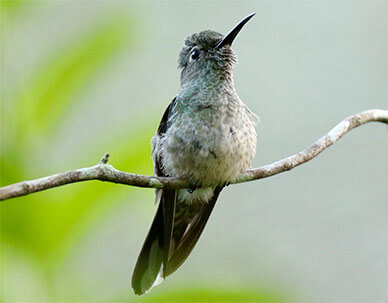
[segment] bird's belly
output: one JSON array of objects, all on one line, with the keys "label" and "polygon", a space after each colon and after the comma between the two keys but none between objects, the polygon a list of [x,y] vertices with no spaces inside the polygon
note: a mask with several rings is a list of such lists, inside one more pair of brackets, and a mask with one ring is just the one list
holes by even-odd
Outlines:
[{"label": "bird's belly", "polygon": [[226,125],[215,127],[208,127],[205,125],[183,129],[177,129],[171,128],[169,134],[163,139],[162,146],[162,150],[163,168],[168,175],[177,177],[188,178],[193,182],[203,186],[210,185],[222,185],[232,180],[240,173],[244,171],[248,168],[255,153],[256,143],[256,134],[253,125],[247,124],[241,129]]}]

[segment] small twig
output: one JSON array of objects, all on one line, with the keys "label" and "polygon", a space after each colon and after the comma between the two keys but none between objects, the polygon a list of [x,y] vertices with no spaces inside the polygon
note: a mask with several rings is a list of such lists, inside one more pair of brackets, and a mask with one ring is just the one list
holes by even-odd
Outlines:
[{"label": "small twig", "polygon": [[109,159],[110,155],[109,153],[105,153],[103,157],[101,159],[99,163],[100,164],[107,164]]},{"label": "small twig", "polygon": [[[33,180],[20,182],[0,188],[0,201],[68,184],[76,182],[91,180],[97,180],[123,184],[141,187],[156,188],[167,188],[171,189],[188,188],[194,186],[186,181],[181,179],[139,175],[120,171],[108,164],[109,155],[107,152],[96,166],[78,169]],[[354,128],[369,122],[382,122],[388,124],[388,110],[373,109],[375,110],[367,110],[355,115],[350,116],[341,122],[325,135],[308,148],[296,154],[268,165],[257,168],[251,169],[241,174],[234,180],[229,184],[236,184],[265,178],[290,170],[312,159],[337,141],[344,135]]]}]

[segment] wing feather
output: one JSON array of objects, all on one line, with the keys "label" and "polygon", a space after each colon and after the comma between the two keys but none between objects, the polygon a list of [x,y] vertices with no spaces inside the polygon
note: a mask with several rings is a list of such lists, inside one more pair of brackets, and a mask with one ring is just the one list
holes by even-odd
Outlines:
[{"label": "wing feather", "polygon": [[[156,190],[156,203],[159,203],[157,211],[148,234],[142,248],[135,267],[132,279],[132,286],[136,294],[143,294],[160,282],[161,278],[164,278],[176,271],[187,258],[193,249],[199,238],[206,224],[213,209],[222,187],[216,187],[212,198],[208,201],[202,201],[194,203],[187,203],[184,201],[177,201],[177,190],[165,189],[160,189]],[[156,133],[152,141],[152,153],[154,165],[154,174],[157,176],[167,176],[163,171],[162,159],[159,150],[160,138],[165,134],[168,129],[168,120],[175,103],[175,97],[164,113]]]}]

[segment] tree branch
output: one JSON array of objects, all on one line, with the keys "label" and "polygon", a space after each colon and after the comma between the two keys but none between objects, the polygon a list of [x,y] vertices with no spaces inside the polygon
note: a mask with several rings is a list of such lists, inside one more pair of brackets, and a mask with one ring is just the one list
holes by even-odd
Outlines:
[{"label": "tree branch", "polygon": [[[173,178],[139,175],[120,171],[108,164],[109,153],[105,155],[97,165],[90,167],[78,169],[33,180],[20,182],[0,188],[0,201],[68,184],[81,181],[96,180],[105,181],[141,187],[156,188],[167,188],[171,189],[188,188],[192,186],[188,181]],[[269,177],[292,169],[312,159],[337,141],[344,135],[354,128],[369,122],[382,122],[388,124],[388,110],[372,109],[351,116],[342,121],[331,130],[312,145],[306,149],[298,153],[268,165],[251,169],[241,174],[234,180],[229,183],[233,184],[241,183]]]}]

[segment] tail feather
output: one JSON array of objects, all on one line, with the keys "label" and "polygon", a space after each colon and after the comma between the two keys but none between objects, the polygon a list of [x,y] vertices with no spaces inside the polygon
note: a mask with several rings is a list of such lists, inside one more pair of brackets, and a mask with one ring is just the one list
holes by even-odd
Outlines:
[{"label": "tail feather", "polygon": [[155,282],[159,282],[161,278],[165,277],[164,273],[161,274],[162,268],[168,258],[169,249],[175,210],[176,190],[163,190],[158,208],[152,224],[142,248],[135,267],[132,278],[132,284],[135,294],[141,295],[154,286]]},{"label": "tail feather", "polygon": [[132,279],[132,286],[136,294],[142,295],[155,285],[159,284],[161,280],[176,271],[188,257],[198,240],[206,224],[213,209],[222,187],[217,187],[211,199],[206,201],[188,204],[183,201],[177,202],[177,194],[176,190],[163,190],[157,212],[154,219],[150,230],[144,243],[136,264]]},{"label": "tail feather", "polygon": [[205,202],[189,204],[179,203],[177,207],[175,219],[172,239],[171,243],[172,247],[166,267],[166,276],[171,274],[181,266],[190,254],[198,240],[208,220],[218,198],[221,188],[216,187],[212,197],[209,201]]}]

